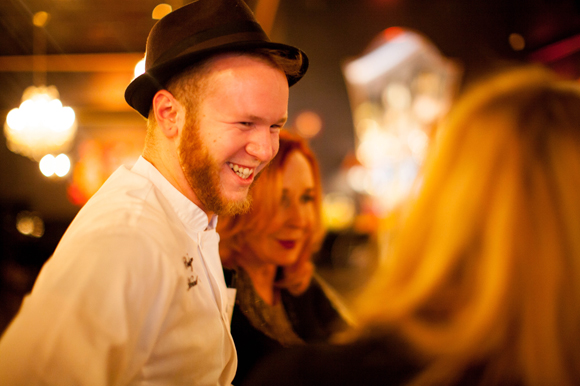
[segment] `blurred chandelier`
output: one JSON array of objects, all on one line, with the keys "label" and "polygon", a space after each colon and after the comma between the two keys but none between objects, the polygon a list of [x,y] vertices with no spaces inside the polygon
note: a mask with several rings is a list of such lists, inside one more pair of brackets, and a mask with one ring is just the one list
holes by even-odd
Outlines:
[{"label": "blurred chandelier", "polygon": [[382,215],[396,208],[410,193],[415,183],[436,124],[444,115],[453,98],[455,88],[460,76],[459,67],[451,60],[443,56],[430,40],[420,32],[400,27],[389,27],[376,37],[362,55],[344,63],[343,71],[351,104],[355,134],[356,159],[360,164],[350,168],[347,176],[348,182],[355,192],[371,196],[376,211]]},{"label": "blurred chandelier", "polygon": [[8,114],[4,126],[4,132],[7,139],[7,147],[13,152],[30,158],[39,162],[45,155],[53,153],[61,153],[70,150],[76,134],[77,126],[74,110],[70,107],[64,107],[59,99],[59,93],[55,86],[45,86],[46,74],[45,40],[43,28],[48,21],[49,15],[45,12],[39,12],[34,15],[33,21],[34,27],[34,68],[33,73],[36,86],[31,86],[25,89],[20,106],[11,110]]},{"label": "blurred chandelier", "polygon": [[70,107],[64,107],[59,99],[59,94],[55,86],[30,86],[24,92],[20,107],[13,109],[8,113],[4,127],[8,148],[12,151],[38,161],[46,154],[67,152],[72,145],[76,132],[77,127],[74,110]]}]

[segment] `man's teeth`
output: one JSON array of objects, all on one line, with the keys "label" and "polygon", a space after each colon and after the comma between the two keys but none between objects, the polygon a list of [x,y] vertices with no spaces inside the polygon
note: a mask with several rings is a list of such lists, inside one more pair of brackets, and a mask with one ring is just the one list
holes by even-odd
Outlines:
[{"label": "man's teeth", "polygon": [[241,167],[232,163],[229,163],[229,167],[239,176],[244,179],[247,179],[252,173],[252,169],[246,168]]}]

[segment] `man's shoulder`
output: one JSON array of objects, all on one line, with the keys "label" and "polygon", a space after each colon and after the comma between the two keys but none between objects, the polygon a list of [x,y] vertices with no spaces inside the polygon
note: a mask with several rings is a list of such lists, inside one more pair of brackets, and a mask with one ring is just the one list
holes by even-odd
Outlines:
[{"label": "man's shoulder", "polygon": [[74,234],[95,235],[115,234],[134,235],[138,238],[143,237],[166,239],[171,238],[179,238],[183,236],[184,231],[174,212],[152,182],[145,177],[125,168],[119,168],[83,207],[70,225],[68,232]]},{"label": "man's shoulder", "polygon": [[96,203],[102,204],[104,202],[114,202],[120,200],[145,200],[153,188],[153,183],[143,175],[134,172],[125,166],[121,166],[108,178],[97,192],[91,197],[87,203],[89,205],[93,205]]},{"label": "man's shoulder", "polygon": [[152,182],[144,176],[133,172],[127,168],[121,167],[111,175],[103,185],[87,203],[80,213],[93,211],[101,214],[125,216],[139,217],[144,213],[148,213],[161,217],[165,217],[170,214],[164,203],[165,200]]}]

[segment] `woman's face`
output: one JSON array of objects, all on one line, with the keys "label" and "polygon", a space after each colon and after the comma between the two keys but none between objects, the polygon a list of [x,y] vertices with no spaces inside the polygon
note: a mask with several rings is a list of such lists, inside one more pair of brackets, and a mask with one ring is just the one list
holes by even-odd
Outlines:
[{"label": "woman's face", "polygon": [[288,155],[281,174],[282,184],[281,200],[269,227],[265,232],[248,236],[247,245],[252,252],[257,263],[284,266],[290,265],[296,262],[310,235],[315,218],[315,183],[311,167],[306,157],[301,152],[295,151]]}]

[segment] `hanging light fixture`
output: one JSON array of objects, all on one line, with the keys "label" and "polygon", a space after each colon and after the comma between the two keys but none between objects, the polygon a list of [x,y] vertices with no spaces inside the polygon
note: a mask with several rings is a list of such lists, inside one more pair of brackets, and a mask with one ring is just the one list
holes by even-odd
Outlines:
[{"label": "hanging light fixture", "polygon": [[354,191],[370,197],[376,212],[383,218],[393,211],[411,192],[426,154],[433,127],[444,115],[452,101],[460,73],[459,67],[451,60],[445,57],[429,39],[420,33],[410,29],[399,27],[389,27],[373,40],[364,54],[344,63],[343,71],[351,103],[355,133],[356,158],[360,165],[353,166],[348,174],[348,181]]},{"label": "hanging light fixture", "polygon": [[34,78],[36,85],[28,87],[23,93],[22,102],[18,108],[14,108],[8,113],[4,127],[4,132],[7,139],[7,147],[14,152],[30,158],[39,162],[45,155],[53,153],[58,154],[70,150],[76,134],[77,125],[74,110],[70,107],[63,106],[60,100],[58,91],[55,86],[46,86],[45,40],[43,34],[43,28],[47,23],[49,16],[46,12],[39,12],[34,15],[33,21],[35,26],[34,43]]},{"label": "hanging light fixture", "polygon": [[4,130],[7,140],[7,146],[12,151],[38,161],[47,154],[54,153],[61,153],[70,149],[76,133],[77,128],[74,110],[70,107],[64,107],[59,99],[59,95],[55,86],[30,86],[24,92],[20,107],[12,109],[7,116]]}]

